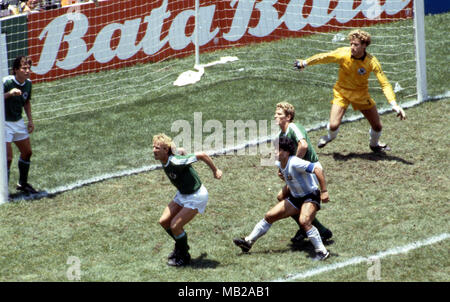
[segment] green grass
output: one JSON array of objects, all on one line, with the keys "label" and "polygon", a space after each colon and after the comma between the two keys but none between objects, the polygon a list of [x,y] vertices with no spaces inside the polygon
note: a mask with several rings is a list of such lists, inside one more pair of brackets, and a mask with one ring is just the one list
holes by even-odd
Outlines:
[{"label": "green grass", "polygon": [[[210,194],[210,200],[205,214],[197,217],[186,227],[194,265],[181,269],[168,268],[165,262],[173,243],[157,223],[161,213],[176,191],[161,170],[107,180],[40,200],[9,203],[0,207],[2,245],[0,249],[0,281],[67,281],[68,257],[75,256],[81,259],[82,281],[269,281],[324,265],[342,262],[357,256],[367,256],[450,231],[448,221],[450,193],[448,171],[448,119],[449,99],[424,104],[407,110],[408,119],[402,123],[392,114],[382,115],[384,127],[382,140],[391,144],[393,151],[384,157],[371,154],[368,148],[368,125],[365,120],[343,124],[338,139],[319,152],[320,160],[325,168],[332,202],[319,213],[320,220],[332,229],[335,235],[329,248],[334,255],[325,263],[312,263],[309,250],[292,250],[288,244],[297,227],[290,219],[278,222],[255,246],[250,255],[242,255],[232,243],[232,238],[248,234],[254,225],[275,202],[275,196],[282,184],[272,167],[261,166],[259,156],[215,156],[216,163],[225,173],[221,181],[214,180],[208,168],[199,162],[195,166]],[[114,91],[109,108],[89,107],[87,113],[75,114],[67,108],[63,118],[36,121],[36,132],[32,135],[33,155],[30,182],[39,188],[50,189],[104,174],[153,164],[150,141],[153,134],[159,132],[170,133],[170,126],[176,120],[183,119],[193,123],[193,112],[203,112],[203,120],[268,120],[272,118],[275,104],[281,100],[292,102],[297,108],[297,120],[307,127],[327,119],[333,81],[327,85],[309,84],[306,77],[287,69],[271,73],[256,68],[258,61],[246,60],[231,68],[220,66],[209,68],[199,85],[155,91],[144,85],[135,87],[138,97],[125,91]],[[448,240],[403,254],[381,259],[381,281],[449,281]],[[429,95],[441,94],[448,90],[449,69],[442,61],[449,62],[448,55],[441,52],[449,43],[441,37],[449,23],[450,13],[426,17]],[[315,276],[307,281],[367,281],[368,265],[364,263]],[[137,75],[144,69],[155,70],[176,78],[179,73],[192,67],[192,58],[123,70]],[[285,40],[279,42],[248,47],[249,56],[269,56],[268,48],[282,47],[280,59],[290,62],[295,52],[295,41]],[[36,85],[34,99],[37,105],[46,101],[48,91],[68,89],[76,84],[72,80],[64,80],[55,85],[48,84]],[[114,76],[113,71],[75,79],[79,84]],[[386,106],[386,101],[375,89],[373,93],[379,106]],[[247,67],[256,74],[243,75],[236,71]],[[315,143],[324,130],[309,133]],[[205,54],[205,62],[216,60],[215,54]],[[162,74],[145,73],[150,82]],[[10,179],[17,179],[17,169],[13,166]],[[219,55],[233,55],[233,49]]]},{"label": "green grass", "polygon": [[[318,153],[326,172],[331,201],[319,214],[320,220],[334,231],[333,243],[328,246],[333,255],[327,262],[318,264],[310,259],[311,249],[293,250],[289,245],[289,238],[295,233],[296,225],[289,219],[277,222],[267,234],[257,242],[250,255],[244,255],[231,243],[234,237],[248,234],[254,225],[275,202],[276,192],[282,185],[273,167],[262,167],[258,156],[221,156],[213,159],[224,172],[223,180],[214,180],[207,166],[197,162],[195,166],[210,194],[210,200],[205,214],[197,217],[186,227],[193,260],[193,266],[180,269],[166,267],[166,257],[173,247],[173,242],[158,224],[159,215],[176,191],[161,170],[109,180],[64,193],[52,198],[29,202],[20,202],[3,205],[0,212],[2,245],[0,263],[0,281],[67,281],[68,257],[75,256],[81,259],[82,281],[269,281],[325,265],[342,262],[357,256],[368,256],[450,231],[448,222],[450,189],[448,175],[442,172],[450,168],[447,160],[449,141],[443,139],[448,130],[447,118],[440,113],[450,110],[448,100],[424,104],[407,110],[408,120],[400,123],[393,113],[382,117],[385,128],[383,139],[391,143],[393,150],[386,157],[370,153],[367,144],[367,121],[343,124],[339,138]],[[446,256],[449,246],[449,240],[401,254],[381,259],[381,281],[448,281],[449,260]],[[368,264],[363,263],[316,276],[308,281],[367,281]],[[312,141],[317,141],[322,131],[311,132]]]}]

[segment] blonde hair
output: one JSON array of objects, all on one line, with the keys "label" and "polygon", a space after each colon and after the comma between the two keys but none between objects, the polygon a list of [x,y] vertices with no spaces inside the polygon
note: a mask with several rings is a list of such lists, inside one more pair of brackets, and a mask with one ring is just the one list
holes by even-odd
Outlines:
[{"label": "blonde hair", "polygon": [[158,143],[162,145],[167,147],[169,151],[169,155],[175,154],[176,152],[176,148],[175,144],[170,137],[163,133],[160,133],[153,136],[153,144]]},{"label": "blonde hair", "polygon": [[369,33],[359,29],[358,29],[351,31],[348,35],[348,39],[350,40],[355,39],[359,39],[362,44],[366,44],[366,46],[369,46],[371,43],[371,36]]},{"label": "blonde hair", "polygon": [[276,109],[281,108],[286,116],[289,115],[291,116],[291,120],[289,121],[293,121],[293,120],[295,116],[295,109],[293,105],[287,102],[281,102],[276,105]]}]

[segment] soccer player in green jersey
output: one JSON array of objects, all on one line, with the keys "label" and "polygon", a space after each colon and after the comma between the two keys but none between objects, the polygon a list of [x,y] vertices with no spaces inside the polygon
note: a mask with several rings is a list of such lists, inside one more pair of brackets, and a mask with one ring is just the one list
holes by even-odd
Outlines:
[{"label": "soccer player in green jersey", "polygon": [[[9,180],[10,169],[13,157],[12,144],[13,141],[20,151],[20,157],[18,162],[19,174],[19,181],[17,189],[28,194],[33,194],[38,192],[28,183],[28,177],[30,166],[30,159],[32,154],[32,150],[29,136],[34,130],[34,126],[32,116],[30,99],[31,101],[32,84],[29,79],[30,75],[31,60],[28,57],[20,56],[13,61],[12,70],[12,75],[3,78],[5,107],[5,132],[7,159],[8,178]],[[26,126],[21,114],[24,110],[28,119],[28,123]]]},{"label": "soccer player in green jersey", "polygon": [[160,224],[175,241],[175,247],[168,257],[168,265],[173,266],[183,266],[189,264],[190,260],[189,248],[187,239],[187,235],[183,227],[188,223],[199,213],[204,213],[208,199],[208,192],[202,183],[197,173],[191,165],[193,163],[199,160],[205,162],[213,172],[214,178],[221,179],[222,175],[222,171],[216,167],[211,158],[205,152],[198,152],[194,154],[182,155],[175,155],[175,146],[171,138],[164,134],[158,134],[153,137],[153,150],[154,158],[162,163],[164,171],[169,178],[171,182],[178,190],[174,198],[165,209],[159,221]]},{"label": "soccer player in green jersey", "polygon": [[[296,149],[296,156],[310,162],[318,162],[318,157],[310,141],[305,129],[301,124],[293,122],[295,115],[295,107],[291,104],[287,102],[281,102],[276,105],[275,115],[274,117],[280,128],[280,133],[278,134],[278,138],[283,137],[288,137],[294,142]],[[307,236],[299,221],[299,216],[298,214],[291,217],[297,222],[299,229],[293,238],[291,239],[292,243],[297,244],[301,243]],[[332,236],[332,232],[327,228],[321,224],[316,217],[313,221],[313,225],[318,229],[321,236],[324,241],[330,239]],[[286,184],[278,193],[277,200],[282,201],[290,195],[289,189]],[[279,170],[278,174],[282,178],[281,172]]]}]

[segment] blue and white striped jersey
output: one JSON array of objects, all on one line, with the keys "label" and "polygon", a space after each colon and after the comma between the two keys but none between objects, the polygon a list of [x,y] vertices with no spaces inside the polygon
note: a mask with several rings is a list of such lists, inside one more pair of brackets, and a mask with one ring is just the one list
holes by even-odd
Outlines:
[{"label": "blue and white striped jersey", "polygon": [[321,167],[320,162],[312,163],[299,158],[295,156],[290,156],[287,163],[285,168],[283,169],[279,161],[276,162],[277,167],[279,168],[284,177],[285,181],[289,188],[291,193],[295,197],[302,197],[319,189],[319,184],[317,178],[313,172],[315,167],[317,166]]}]

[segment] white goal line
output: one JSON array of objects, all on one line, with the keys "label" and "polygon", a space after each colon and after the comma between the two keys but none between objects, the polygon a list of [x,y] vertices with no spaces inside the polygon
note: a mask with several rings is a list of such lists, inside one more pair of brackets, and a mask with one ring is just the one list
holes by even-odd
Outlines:
[{"label": "white goal line", "polygon": [[343,262],[331,264],[303,272],[294,274],[290,274],[286,277],[270,281],[272,282],[284,282],[303,279],[348,266],[360,264],[364,262],[370,262],[376,259],[386,258],[385,257],[408,253],[409,251],[417,249],[421,247],[434,244],[447,239],[450,237],[450,234],[446,233],[442,233],[442,234],[431,237],[430,238],[414,242],[406,245],[395,247],[379,253],[370,256],[364,257],[360,256],[352,258]]}]

